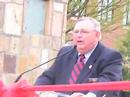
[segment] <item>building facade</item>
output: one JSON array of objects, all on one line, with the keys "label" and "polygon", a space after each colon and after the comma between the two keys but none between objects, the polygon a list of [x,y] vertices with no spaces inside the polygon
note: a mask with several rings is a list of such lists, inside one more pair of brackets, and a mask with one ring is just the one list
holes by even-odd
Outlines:
[{"label": "building facade", "polygon": [[[0,68],[0,79],[4,81],[5,83],[9,83],[15,80],[17,76],[23,72],[41,64],[52,58],[56,56],[57,52],[62,46],[64,42],[64,32],[66,24],[66,10],[67,0],[0,0]],[[49,64],[53,63],[51,62],[47,64],[45,64],[37,69],[27,73],[23,75],[24,76],[20,79],[25,79],[33,83],[35,79],[39,74],[43,72],[44,69],[48,68]]]}]

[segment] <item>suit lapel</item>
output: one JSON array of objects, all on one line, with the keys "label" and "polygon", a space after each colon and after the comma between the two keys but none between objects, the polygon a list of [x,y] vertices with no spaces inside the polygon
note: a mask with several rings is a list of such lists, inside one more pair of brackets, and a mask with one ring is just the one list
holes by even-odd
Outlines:
[{"label": "suit lapel", "polygon": [[[74,51],[74,52],[69,55],[68,59],[67,59],[67,62],[65,62],[65,64],[67,63],[67,65],[66,64],[67,68],[66,69],[67,72],[66,72],[67,80],[66,80],[68,84],[68,80],[70,77],[71,76],[71,73],[73,68],[77,60],[78,57],[78,53],[76,49]],[[67,65],[68,65],[68,66]]]},{"label": "suit lapel", "polygon": [[82,81],[88,78],[90,73],[91,73],[92,69],[93,67],[94,69],[94,65],[97,60],[99,57],[101,53],[102,48],[103,49],[100,43],[98,43],[97,47],[95,49],[86,63],[84,68],[81,73],[77,81],[77,83],[84,82]]}]

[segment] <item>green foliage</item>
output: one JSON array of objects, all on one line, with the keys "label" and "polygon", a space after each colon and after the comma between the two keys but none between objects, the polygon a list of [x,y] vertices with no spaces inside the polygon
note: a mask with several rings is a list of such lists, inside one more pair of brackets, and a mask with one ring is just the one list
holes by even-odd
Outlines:
[{"label": "green foliage", "polygon": [[118,47],[119,51],[124,55],[122,56],[130,57],[130,30],[129,30],[124,37],[120,42],[120,44],[118,44]]},{"label": "green foliage", "polygon": [[123,67],[123,79],[126,80],[130,80],[130,64],[124,64]]},{"label": "green foliage", "polygon": [[124,59],[123,70],[123,79],[126,80],[130,80],[130,29],[126,34],[123,39],[122,38],[120,42],[118,42],[118,46],[117,44],[119,50],[122,54]]},{"label": "green foliage", "polygon": [[80,17],[86,15],[86,11],[85,13],[86,9],[86,6],[89,0],[70,0],[68,1],[67,12],[67,19],[70,19],[72,17]]}]

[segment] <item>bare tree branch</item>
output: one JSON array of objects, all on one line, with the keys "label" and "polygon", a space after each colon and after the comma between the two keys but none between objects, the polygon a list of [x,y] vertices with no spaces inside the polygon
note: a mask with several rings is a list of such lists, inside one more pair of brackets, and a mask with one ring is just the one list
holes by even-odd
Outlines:
[{"label": "bare tree branch", "polygon": [[[85,0],[85,1],[81,3],[81,1],[81,0],[79,1],[80,0],[76,0],[79,2],[78,3],[74,0],[69,0],[69,3],[71,3],[71,5],[72,6],[68,5],[69,7],[71,10],[68,11],[67,19],[70,19],[72,17],[76,17],[78,18],[84,15],[85,16],[92,16],[96,18],[97,17],[101,15],[98,13],[102,13],[102,15],[104,15],[108,13],[110,11],[115,12],[113,11],[123,7],[128,4],[130,3],[130,1],[118,0],[120,1],[115,2],[111,2],[106,5],[103,6],[99,4],[102,2],[104,2],[104,0],[100,0],[99,3],[98,1],[96,5],[89,5],[87,4],[91,1],[89,0]],[[103,30],[106,31],[108,31],[106,30],[110,28],[107,27],[106,26],[114,24],[113,21],[104,24],[102,20],[101,22],[103,26]],[[88,10],[86,9],[90,7],[92,7],[91,11],[88,13],[89,12],[84,12],[86,11]],[[116,16],[120,15],[120,13],[118,14],[116,14]],[[115,29],[113,28],[114,31],[117,27],[115,26]],[[97,9],[100,7],[102,7],[101,9]],[[122,14],[126,12],[125,10],[123,13],[122,11]],[[74,7],[72,8],[70,8],[70,7]],[[78,8],[76,7],[79,6]],[[118,18],[117,16],[116,19]],[[83,14],[84,13],[86,14]],[[119,25],[118,26],[119,28]]]}]

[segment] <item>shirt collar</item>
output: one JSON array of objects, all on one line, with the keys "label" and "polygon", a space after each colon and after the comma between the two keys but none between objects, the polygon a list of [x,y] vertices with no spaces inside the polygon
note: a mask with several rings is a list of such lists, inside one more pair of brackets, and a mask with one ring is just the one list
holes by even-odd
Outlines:
[{"label": "shirt collar", "polygon": [[[97,46],[97,43],[94,48],[89,52],[84,54],[85,56],[85,57],[86,62],[91,55]],[[80,54],[81,53],[78,53],[78,57]]]}]

